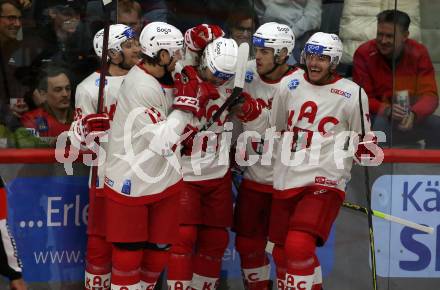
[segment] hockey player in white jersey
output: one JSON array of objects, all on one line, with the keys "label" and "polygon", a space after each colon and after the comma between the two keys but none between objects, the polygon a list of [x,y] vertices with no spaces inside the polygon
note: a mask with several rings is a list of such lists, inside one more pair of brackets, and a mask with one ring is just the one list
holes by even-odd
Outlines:
[{"label": "hockey player in white jersey", "polygon": [[[185,127],[193,115],[197,115],[204,102],[202,96],[197,95],[198,83],[196,72],[190,68],[183,68],[185,77],[177,73],[174,85],[170,72],[181,57],[183,45],[183,35],[178,29],[171,25],[161,22],[152,22],[143,28],[140,38],[142,61],[131,69],[124,80],[120,90],[120,94],[109,137],[109,149],[106,166],[104,192],[106,196],[106,239],[113,243],[112,260],[112,275],[111,290],[153,289],[157,279],[168,261],[168,247],[178,239],[178,218],[179,200],[182,187],[182,175],[180,163],[180,151],[176,146]],[[173,86],[176,86],[176,97],[173,97]]]},{"label": "hockey player in white jersey", "polygon": [[[229,111],[225,110],[214,124],[205,132],[200,132],[190,141],[185,143],[182,160],[184,184],[181,196],[180,213],[179,243],[172,247],[168,271],[168,283],[169,289],[217,289],[218,285],[223,255],[228,243],[228,232],[226,228],[232,226],[232,206],[231,175],[229,169],[229,151],[230,141],[226,136],[232,133],[224,132],[233,128],[226,129]],[[238,52],[238,46],[234,40],[219,37],[207,45],[202,54],[198,67],[198,75],[202,81],[199,87],[199,94],[204,95],[216,96],[202,108],[198,117],[193,119],[187,127],[189,131],[197,132],[204,124],[208,122],[230,95],[232,91]]]},{"label": "hockey player in white jersey", "polygon": [[[129,69],[139,61],[140,47],[133,30],[128,26],[121,24],[109,26],[108,59],[108,71],[105,79],[106,83],[104,89],[104,113],[97,114],[100,74],[99,72],[94,72],[86,78],[77,86],[75,98],[75,120],[72,124],[70,138],[73,144],[79,147],[88,145],[94,139],[93,135],[101,131],[101,135],[109,128],[116,108],[119,89],[123,80]],[[87,232],[88,236],[87,243],[85,275],[85,289],[109,289],[110,285],[111,263],[111,244],[105,240],[105,231],[102,219],[104,215],[104,200],[103,191],[105,162],[102,162],[98,169],[98,179],[95,186],[91,186],[89,193],[88,227]],[[93,45],[97,56],[102,57],[104,30],[102,29],[95,34]],[[106,135],[100,138],[102,148],[107,151]],[[99,157],[105,159],[105,154],[100,154]],[[88,136],[89,132],[93,134]]]},{"label": "hockey player in white jersey", "polygon": [[322,278],[316,253],[316,246],[322,246],[325,242],[345,196],[345,187],[349,179],[353,158],[362,153],[369,153],[370,146],[357,146],[356,139],[365,132],[366,138],[373,137],[370,130],[367,95],[358,85],[347,79],[340,77],[335,71],[342,54],[342,43],[337,35],[317,32],[307,42],[302,53],[302,61],[305,65],[305,71],[300,70],[283,78],[274,96],[270,118],[270,124],[275,127],[277,132],[282,132],[275,160],[273,177],[274,195],[272,202],[269,236],[270,240],[285,251],[285,260],[277,263],[276,267],[287,268],[284,289],[293,289],[316,290],[321,289]]},{"label": "hockey player in white jersey", "polygon": [[[270,208],[272,200],[272,179],[273,167],[269,165],[262,165],[261,160],[264,148],[263,138],[257,139],[249,137],[246,143],[246,154],[249,160],[258,157],[259,161],[245,168],[242,184],[240,184],[238,197],[234,215],[234,230],[236,234],[235,246],[240,255],[241,266],[245,285],[245,289],[269,289],[270,269],[270,263],[265,251],[268,235]],[[238,117],[243,123],[244,132],[250,132],[255,131],[252,120],[258,117],[262,109],[270,111],[273,95],[282,78],[293,73],[296,69],[286,63],[294,47],[295,37],[291,29],[286,25],[273,22],[269,22],[260,26],[253,36],[253,43],[256,50],[255,54],[256,59],[248,62],[244,91],[253,97],[244,98],[244,103],[241,105],[245,112],[239,113]],[[279,268],[277,274],[284,281],[285,269]],[[277,248],[273,253],[274,259],[282,258]]]}]

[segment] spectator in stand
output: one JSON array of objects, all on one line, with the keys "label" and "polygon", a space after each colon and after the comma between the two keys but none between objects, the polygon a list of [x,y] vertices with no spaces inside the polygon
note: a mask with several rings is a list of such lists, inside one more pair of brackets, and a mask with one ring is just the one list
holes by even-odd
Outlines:
[{"label": "spectator in stand", "polygon": [[[1,77],[0,84],[0,99],[4,105],[11,104],[10,109],[15,116],[20,117],[25,112],[29,110],[26,104],[22,101],[22,97],[25,93],[25,89],[14,75],[16,68],[14,59],[12,56],[21,47],[21,42],[18,38],[18,33],[22,26],[22,12],[20,3],[13,0],[0,0],[0,73]],[[18,98],[21,100],[17,102]]]},{"label": "spectator in stand", "polygon": [[[243,4],[239,4],[235,5],[232,5],[226,22],[227,32],[228,37],[234,39],[239,46],[242,43],[247,42],[252,48],[252,36],[259,24],[257,16],[253,9],[249,5]],[[255,58],[253,49],[251,48],[249,58],[251,59]]]},{"label": "spectator in stand", "polygon": [[267,1],[265,10],[262,19],[262,23],[275,22],[285,24],[289,26],[293,30],[296,40],[294,51],[288,62],[290,64],[300,61],[300,55],[305,43],[313,33],[317,31],[321,26],[322,0],[278,0],[276,1]]},{"label": "spectator in stand", "polygon": [[68,131],[73,118],[73,111],[71,107],[71,83],[68,72],[62,67],[55,64],[50,64],[44,68],[40,79],[38,88],[39,92],[46,100],[40,107],[24,114],[21,120],[23,126],[33,132],[36,136],[43,137],[49,144],[53,145],[56,140],[56,137],[64,131]]},{"label": "spectator in stand", "polygon": [[[409,38],[409,31],[410,19],[407,13],[397,10],[385,10],[377,15],[377,31],[376,38],[363,44],[356,50],[353,60],[353,80],[363,87],[369,98],[369,104],[373,122],[373,129],[384,131],[387,136],[387,145],[392,137],[392,144],[414,145],[416,141],[424,139],[427,148],[437,148],[440,144],[440,135],[435,133],[440,127],[440,118],[433,114],[438,106],[438,95],[433,66],[426,47],[414,40]],[[408,95],[408,103],[397,101],[397,95]]]},{"label": "spectator in stand", "polygon": [[98,61],[96,60],[92,44],[93,35],[89,28],[81,18],[84,9],[82,1],[62,0],[52,1],[54,5],[47,8],[49,19],[48,25],[43,26],[40,33],[45,45],[43,51],[39,54],[38,59],[35,64],[37,67],[42,65],[47,62],[64,62],[69,65],[74,82],[83,79],[99,67]]},{"label": "spectator in stand", "polygon": [[142,32],[143,24],[142,19],[141,14],[142,16],[142,10],[140,5],[137,1],[131,0],[118,0],[117,17],[117,23],[123,24],[128,26],[132,28],[136,33],[139,38],[141,30]]},{"label": "spectator in stand", "polygon": [[140,4],[144,13],[142,18],[146,25],[147,24],[156,21],[168,22],[169,13],[167,3],[168,0],[151,0],[147,1],[140,1]]},{"label": "spectator in stand", "polygon": [[168,23],[172,24],[182,31],[185,31],[202,23],[209,24],[215,24],[224,29],[225,25],[225,19],[228,17],[229,9],[237,0],[220,1],[218,0],[206,0],[202,1],[198,0],[169,0],[167,1],[169,13],[169,18]]}]

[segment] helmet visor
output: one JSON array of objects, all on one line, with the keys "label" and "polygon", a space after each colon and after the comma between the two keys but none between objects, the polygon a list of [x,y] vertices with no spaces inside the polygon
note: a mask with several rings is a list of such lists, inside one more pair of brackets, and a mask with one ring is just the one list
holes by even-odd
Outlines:
[{"label": "helmet visor", "polygon": [[222,72],[218,70],[216,70],[213,72],[211,71],[215,77],[225,81],[227,81],[234,77],[234,74]]},{"label": "helmet visor", "polygon": [[252,41],[254,46],[257,47],[266,47],[265,44],[265,39],[255,36],[253,36]]},{"label": "helmet visor", "polygon": [[304,51],[307,55],[308,54],[322,55],[324,52],[325,47],[321,45],[307,43],[304,47]]}]

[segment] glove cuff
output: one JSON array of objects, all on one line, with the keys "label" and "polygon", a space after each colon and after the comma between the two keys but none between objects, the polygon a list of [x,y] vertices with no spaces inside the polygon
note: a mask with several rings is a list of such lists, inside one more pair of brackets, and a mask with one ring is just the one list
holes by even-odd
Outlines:
[{"label": "glove cuff", "polygon": [[197,98],[188,96],[176,96],[173,101],[173,108],[178,109],[185,111],[188,111],[196,115],[199,110],[199,102]]}]

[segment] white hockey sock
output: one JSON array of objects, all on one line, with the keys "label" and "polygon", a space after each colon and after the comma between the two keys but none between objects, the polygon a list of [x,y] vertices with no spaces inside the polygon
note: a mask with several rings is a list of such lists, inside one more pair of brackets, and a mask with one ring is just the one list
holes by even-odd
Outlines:
[{"label": "white hockey sock", "polygon": [[167,280],[168,290],[191,290],[191,281],[187,280]]},{"label": "white hockey sock", "polygon": [[218,288],[219,280],[218,278],[214,278],[210,277],[202,276],[194,273],[192,278],[191,287],[196,290],[213,290]]},{"label": "white hockey sock", "polygon": [[314,275],[301,276],[287,273],[286,276],[285,285],[287,290],[294,289],[311,290],[312,288],[313,281],[314,277]]},{"label": "white hockey sock", "polygon": [[85,289],[90,290],[108,290],[110,289],[110,285],[111,273],[104,274],[100,275],[92,274],[86,271],[85,274]]},{"label": "white hockey sock", "polygon": [[268,264],[261,267],[256,268],[248,269],[243,268],[242,270],[244,279],[248,282],[246,283],[252,283],[262,281],[268,281],[270,278],[270,264]]},{"label": "white hockey sock", "polygon": [[318,284],[322,284],[322,271],[321,266],[316,266],[314,272],[313,285]]}]

